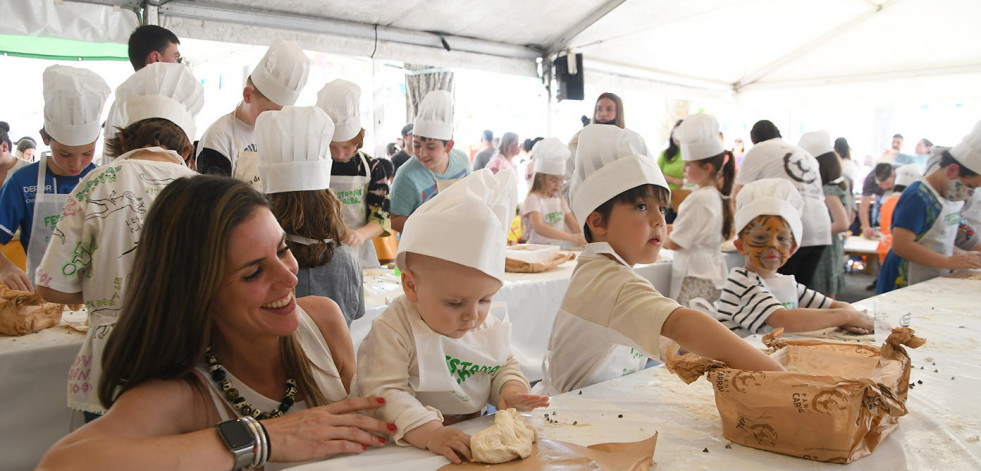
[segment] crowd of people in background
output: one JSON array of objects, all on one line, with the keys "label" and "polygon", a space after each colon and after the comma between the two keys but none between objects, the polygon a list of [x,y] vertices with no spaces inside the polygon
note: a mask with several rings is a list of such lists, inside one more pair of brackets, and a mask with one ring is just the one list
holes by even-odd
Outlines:
[{"label": "crowd of people in background", "polygon": [[[665,149],[656,153],[626,124],[624,99],[610,92],[598,96],[591,116],[570,140],[522,136],[516,130],[484,131],[472,156],[454,142],[454,96],[444,90],[429,91],[384,157],[367,154],[360,112],[361,86],[340,78],[322,86],[315,106],[293,106],[306,84],[310,61],[297,44],[277,38],[247,78],[240,103],[198,135],[194,119],[203,105],[203,89],[182,61],[179,38],[160,26],[140,26],[129,41],[134,74],[113,92],[101,77],[82,67],[53,66],[44,71],[43,155],[29,136],[12,142],[7,123],[0,123],[0,242],[22,247],[27,264],[21,269],[6,248],[0,259],[0,283],[56,302],[87,305],[90,327],[69,381],[69,406],[90,423],[53,446],[42,466],[99,466],[101,458],[166,462],[189,456],[219,468],[301,461],[383,445],[386,439],[432,451],[456,462],[470,457],[469,436],[444,425],[481,414],[486,404],[528,410],[548,404],[547,396],[634,371],[662,349],[661,335],[696,353],[759,371],[782,369],[737,337],[781,327],[793,332],[836,326],[860,333],[871,332],[871,318],[836,298],[845,288],[843,239],[850,234],[882,240],[882,269],[874,285],[880,294],[957,269],[981,268],[981,122],[951,148],[920,139],[913,154],[903,154],[903,136],[897,133],[863,181],[846,139],[815,129],[788,143],[774,123],[763,118],[751,127],[749,147],[738,136],[726,150],[717,117],[698,112],[673,122]],[[584,249],[550,336],[545,381],[533,390],[510,353],[504,326],[490,311],[490,299],[502,284],[505,235],[514,223],[520,227],[520,242]],[[392,261],[400,268],[405,295],[392,303],[355,354],[348,327],[365,313],[362,270]],[[631,270],[634,264],[655,262],[661,247],[674,251],[671,291],[660,293]],[[452,358],[479,358],[487,375],[436,378]],[[728,269],[720,248],[731,240],[745,265]],[[236,431],[251,447],[230,443]],[[605,339],[620,338],[614,352]],[[101,135],[105,152],[94,156]],[[311,435],[304,421],[320,424]]]}]

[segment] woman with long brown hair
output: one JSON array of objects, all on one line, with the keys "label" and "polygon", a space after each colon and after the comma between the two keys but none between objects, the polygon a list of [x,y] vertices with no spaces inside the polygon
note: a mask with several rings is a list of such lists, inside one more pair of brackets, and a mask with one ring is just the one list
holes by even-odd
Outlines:
[{"label": "woman with long brown hair", "polygon": [[198,176],[176,180],[162,191],[148,213],[119,320],[105,350],[98,395],[109,412],[54,444],[42,460],[39,469],[131,469],[135,462],[143,469],[177,469],[192,462],[197,469],[239,469],[268,462],[298,462],[340,453],[358,453],[384,443],[393,426],[353,412],[382,406],[377,398],[346,398],[355,369],[353,344],[338,308],[328,298],[295,298],[297,263],[285,242],[286,236],[269,210],[265,198],[246,183],[226,177]]}]

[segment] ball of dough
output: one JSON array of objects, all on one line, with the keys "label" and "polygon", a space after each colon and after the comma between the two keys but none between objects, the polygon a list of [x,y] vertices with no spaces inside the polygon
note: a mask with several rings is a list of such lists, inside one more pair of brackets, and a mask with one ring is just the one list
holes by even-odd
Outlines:
[{"label": "ball of dough", "polygon": [[526,458],[532,453],[532,445],[536,438],[536,432],[533,427],[525,423],[524,418],[516,409],[511,408],[498,411],[495,415],[495,420],[493,425],[473,435],[471,439],[471,449],[474,462],[489,463],[502,463],[518,458]]}]

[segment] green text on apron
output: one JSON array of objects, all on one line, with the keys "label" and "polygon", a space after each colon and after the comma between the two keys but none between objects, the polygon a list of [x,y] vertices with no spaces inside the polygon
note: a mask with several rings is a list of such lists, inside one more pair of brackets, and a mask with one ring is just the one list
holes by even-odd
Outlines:
[{"label": "green text on apron", "polygon": [[[960,221],[960,213],[963,203],[949,201],[945,198],[940,196],[929,184],[921,180],[921,184],[927,187],[942,204],[941,212],[932,226],[916,243],[932,251],[946,255],[952,254],[958,226]],[[910,261],[908,267],[908,285],[910,285],[935,278],[949,272],[949,270],[917,264]]]},{"label": "green text on apron", "polygon": [[485,407],[492,382],[492,375],[506,364],[510,351],[510,324],[506,315],[506,305],[502,303],[493,303],[489,315],[504,319],[497,326],[480,328],[469,332],[457,340],[435,332],[420,318],[412,319],[411,324],[418,358],[419,378],[410,378],[410,384],[420,402],[438,409],[445,415],[463,415],[480,411]]},{"label": "green text on apron", "polygon": [[[540,200],[542,222],[547,225],[559,231],[566,231],[562,206],[562,201],[560,197],[546,197],[542,196]],[[550,238],[537,233],[529,226],[527,230],[531,232],[528,243],[533,244],[540,244],[559,245],[565,248],[569,248],[573,245],[566,241]]]},{"label": "green text on apron", "polygon": [[45,193],[45,183],[49,153],[44,153],[39,163],[37,185],[32,223],[32,231],[28,246],[26,265],[28,278],[32,284],[36,283],[35,277],[37,268],[40,264],[60,216],[70,195],[66,194],[57,194],[57,189],[52,185],[52,193]]},{"label": "green text on apron", "polygon": [[[330,187],[342,204],[342,214],[344,222],[349,229],[358,229],[366,225],[367,206],[366,201],[367,188],[370,181],[370,170],[367,161],[362,153],[358,151],[357,156],[360,158],[366,175],[341,176],[335,175],[330,176]],[[360,246],[355,248],[362,268],[375,268],[380,267],[373,240],[366,240]]]},{"label": "green text on apron", "polygon": [[262,185],[257,171],[258,155],[257,151],[250,151],[240,146],[235,129],[235,110],[231,114],[232,121],[231,124],[231,130],[233,138],[234,150],[238,152],[237,156],[229,156],[232,166],[232,176],[237,179],[250,183],[251,186],[259,192],[263,191]]}]

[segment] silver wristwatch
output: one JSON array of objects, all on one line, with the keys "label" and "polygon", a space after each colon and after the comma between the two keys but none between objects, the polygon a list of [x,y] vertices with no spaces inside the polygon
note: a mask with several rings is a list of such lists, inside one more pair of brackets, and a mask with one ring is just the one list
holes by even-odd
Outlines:
[{"label": "silver wristwatch", "polygon": [[227,420],[216,425],[218,433],[224,443],[234,456],[234,464],[232,471],[244,469],[252,465],[255,455],[254,451],[256,444],[254,436],[249,427],[238,419]]}]

